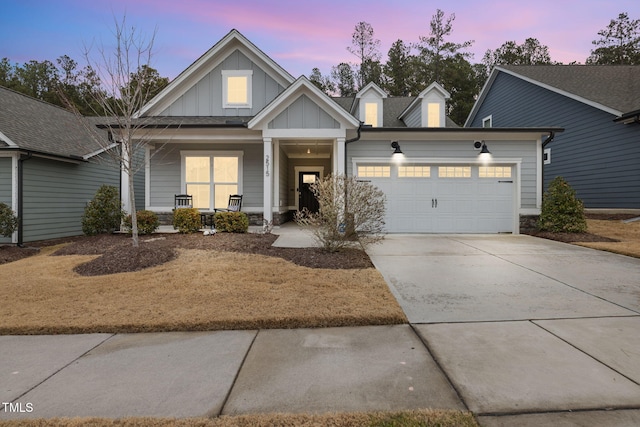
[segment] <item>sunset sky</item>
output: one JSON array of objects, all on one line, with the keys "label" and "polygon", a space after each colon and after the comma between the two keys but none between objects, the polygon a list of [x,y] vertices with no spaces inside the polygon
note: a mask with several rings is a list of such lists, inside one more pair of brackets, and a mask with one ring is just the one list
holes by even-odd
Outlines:
[{"label": "sunset sky", "polygon": [[113,22],[126,14],[127,23],[148,36],[156,29],[155,55],[151,65],[164,76],[174,78],[233,28],[237,29],[294,76],[309,75],[313,67],[319,67],[323,74],[328,74],[332,66],[344,61],[355,63],[358,59],[347,51],[355,25],[361,20],[370,23],[381,43],[380,50],[384,62],[390,45],[399,38],[408,43],[418,42],[420,36],[428,36],[430,20],[438,8],[447,15],[456,14],[450,41],[461,42],[475,40],[470,51],[474,56],[471,62],[480,62],[486,49],[495,49],[510,39],[520,43],[532,36],[549,47],[551,59],[565,63],[576,61],[583,63],[588,56],[598,32],[620,13],[627,12],[632,19],[640,19],[640,0],[542,0],[532,1],[496,0],[490,2],[471,0],[432,1],[424,0],[327,0],[319,1],[297,0],[245,0],[241,1],[177,0],[0,0],[0,57],[8,57],[12,63],[23,63],[30,60],[53,60],[65,54],[80,62],[84,46],[113,43]]}]

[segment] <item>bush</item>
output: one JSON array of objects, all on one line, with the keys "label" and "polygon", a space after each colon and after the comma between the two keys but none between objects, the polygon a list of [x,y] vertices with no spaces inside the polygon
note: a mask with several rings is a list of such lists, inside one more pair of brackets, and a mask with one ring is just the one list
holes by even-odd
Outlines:
[{"label": "bush", "polygon": [[239,212],[219,212],[214,215],[214,223],[217,231],[237,233],[246,233],[248,230],[249,222],[248,217],[245,213]]},{"label": "bush", "polygon": [[99,188],[94,197],[86,206],[82,218],[82,230],[85,235],[94,235],[104,233],[111,233],[119,229],[124,215],[118,189],[113,186],[104,185]]},{"label": "bush", "polygon": [[[160,224],[157,214],[151,211],[146,210],[136,211],[138,231],[140,235],[152,234],[154,232],[158,229]],[[132,230],[132,222],[131,215],[127,215],[124,220],[125,229],[131,234]]]},{"label": "bush", "polygon": [[[359,181],[354,177],[339,176],[335,177],[329,176],[323,180],[311,184],[311,190],[318,200],[319,204],[319,213],[312,213],[305,210],[296,213],[295,219],[298,224],[310,227],[316,238],[325,250],[332,252],[337,251],[357,240],[363,248],[379,241],[384,237],[385,196],[383,192],[368,182]],[[345,195],[347,208],[346,214],[344,213]]]},{"label": "bush", "polygon": [[14,233],[18,226],[19,221],[17,217],[9,206],[3,203],[0,203],[0,235],[6,237],[10,237]]},{"label": "bush", "polygon": [[174,210],[173,221],[173,227],[181,233],[186,233],[184,234],[193,233],[199,231],[202,226],[201,222],[201,218],[199,210],[195,208],[180,208]]},{"label": "bush", "polygon": [[537,227],[542,231],[579,233],[587,231],[587,225],[584,213],[584,205],[576,196],[576,192],[562,177],[558,176],[550,183],[548,191],[544,193],[541,212]]}]

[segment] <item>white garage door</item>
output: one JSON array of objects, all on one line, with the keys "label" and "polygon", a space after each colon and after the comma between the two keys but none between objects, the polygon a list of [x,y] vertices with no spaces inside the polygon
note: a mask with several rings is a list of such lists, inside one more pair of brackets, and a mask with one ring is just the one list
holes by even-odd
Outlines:
[{"label": "white garage door", "polygon": [[386,228],[388,232],[463,233],[487,233],[514,232],[514,172],[512,166],[442,165],[433,165],[357,164],[357,175],[360,180],[369,181],[383,191],[387,198]]}]

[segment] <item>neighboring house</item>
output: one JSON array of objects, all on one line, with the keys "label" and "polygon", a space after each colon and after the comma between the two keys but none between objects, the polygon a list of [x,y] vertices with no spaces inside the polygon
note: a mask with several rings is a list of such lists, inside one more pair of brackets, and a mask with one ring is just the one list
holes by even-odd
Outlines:
[{"label": "neighboring house", "polygon": [[545,147],[544,189],[555,176],[563,176],[576,191],[588,209],[640,209],[640,66],[553,65],[549,66],[499,66],[493,70],[466,122],[464,127],[531,127],[550,125],[566,128],[564,133],[556,135],[554,141]]},{"label": "neighboring house", "polygon": [[[79,120],[76,115],[61,108],[0,86],[0,201],[11,207],[21,220],[19,230],[10,238],[0,237],[0,243],[20,243],[82,234],[81,219],[86,203],[92,199],[100,186],[104,184],[120,186],[120,172],[117,167],[102,164],[97,161],[102,150]],[[144,190],[142,181],[139,186],[142,195]]]},{"label": "neighboring house", "polygon": [[[348,174],[373,183],[382,189],[388,198],[386,224],[388,232],[474,232],[478,233],[519,232],[520,215],[539,215],[541,199],[542,142],[556,129],[545,127],[534,128],[468,129],[458,127],[444,115],[448,93],[436,82],[415,97],[390,97],[373,83],[368,85],[352,98],[330,98],[303,76],[296,79],[236,30],[232,31],[185,70],[139,112],[139,119],[145,122],[146,160],[145,207],[167,218],[172,214],[175,194],[192,194],[195,206],[204,212],[226,206],[230,194],[243,194],[242,211],[248,213],[253,224],[278,223],[291,219],[291,213],[306,207],[313,207],[307,184],[328,175]],[[491,164],[481,164],[475,141],[484,141],[493,155]],[[391,141],[398,141],[404,156],[401,162],[392,161]]]}]

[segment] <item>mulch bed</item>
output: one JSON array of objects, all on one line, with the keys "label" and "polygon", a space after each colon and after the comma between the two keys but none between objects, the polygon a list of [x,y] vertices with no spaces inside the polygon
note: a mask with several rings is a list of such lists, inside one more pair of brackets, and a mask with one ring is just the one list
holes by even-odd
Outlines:
[{"label": "mulch bed", "polygon": [[133,247],[130,236],[120,234],[78,237],[48,241],[38,245],[32,244],[33,248],[18,248],[14,246],[0,246],[0,264],[16,260],[37,253],[37,248],[62,243],[69,243],[53,254],[57,256],[70,255],[102,255],[95,259],[79,266],[74,270],[81,275],[90,276],[136,271],[163,264],[176,258],[178,249],[193,249],[227,251],[258,254],[286,259],[298,265],[314,268],[349,269],[371,268],[374,267],[365,251],[355,249],[346,249],[338,253],[328,253],[319,248],[280,248],[271,246],[278,236],[271,234],[253,234],[218,233],[212,236],[204,236],[200,233],[186,235],[180,234],[156,234],[149,236],[140,236],[138,248]]}]

